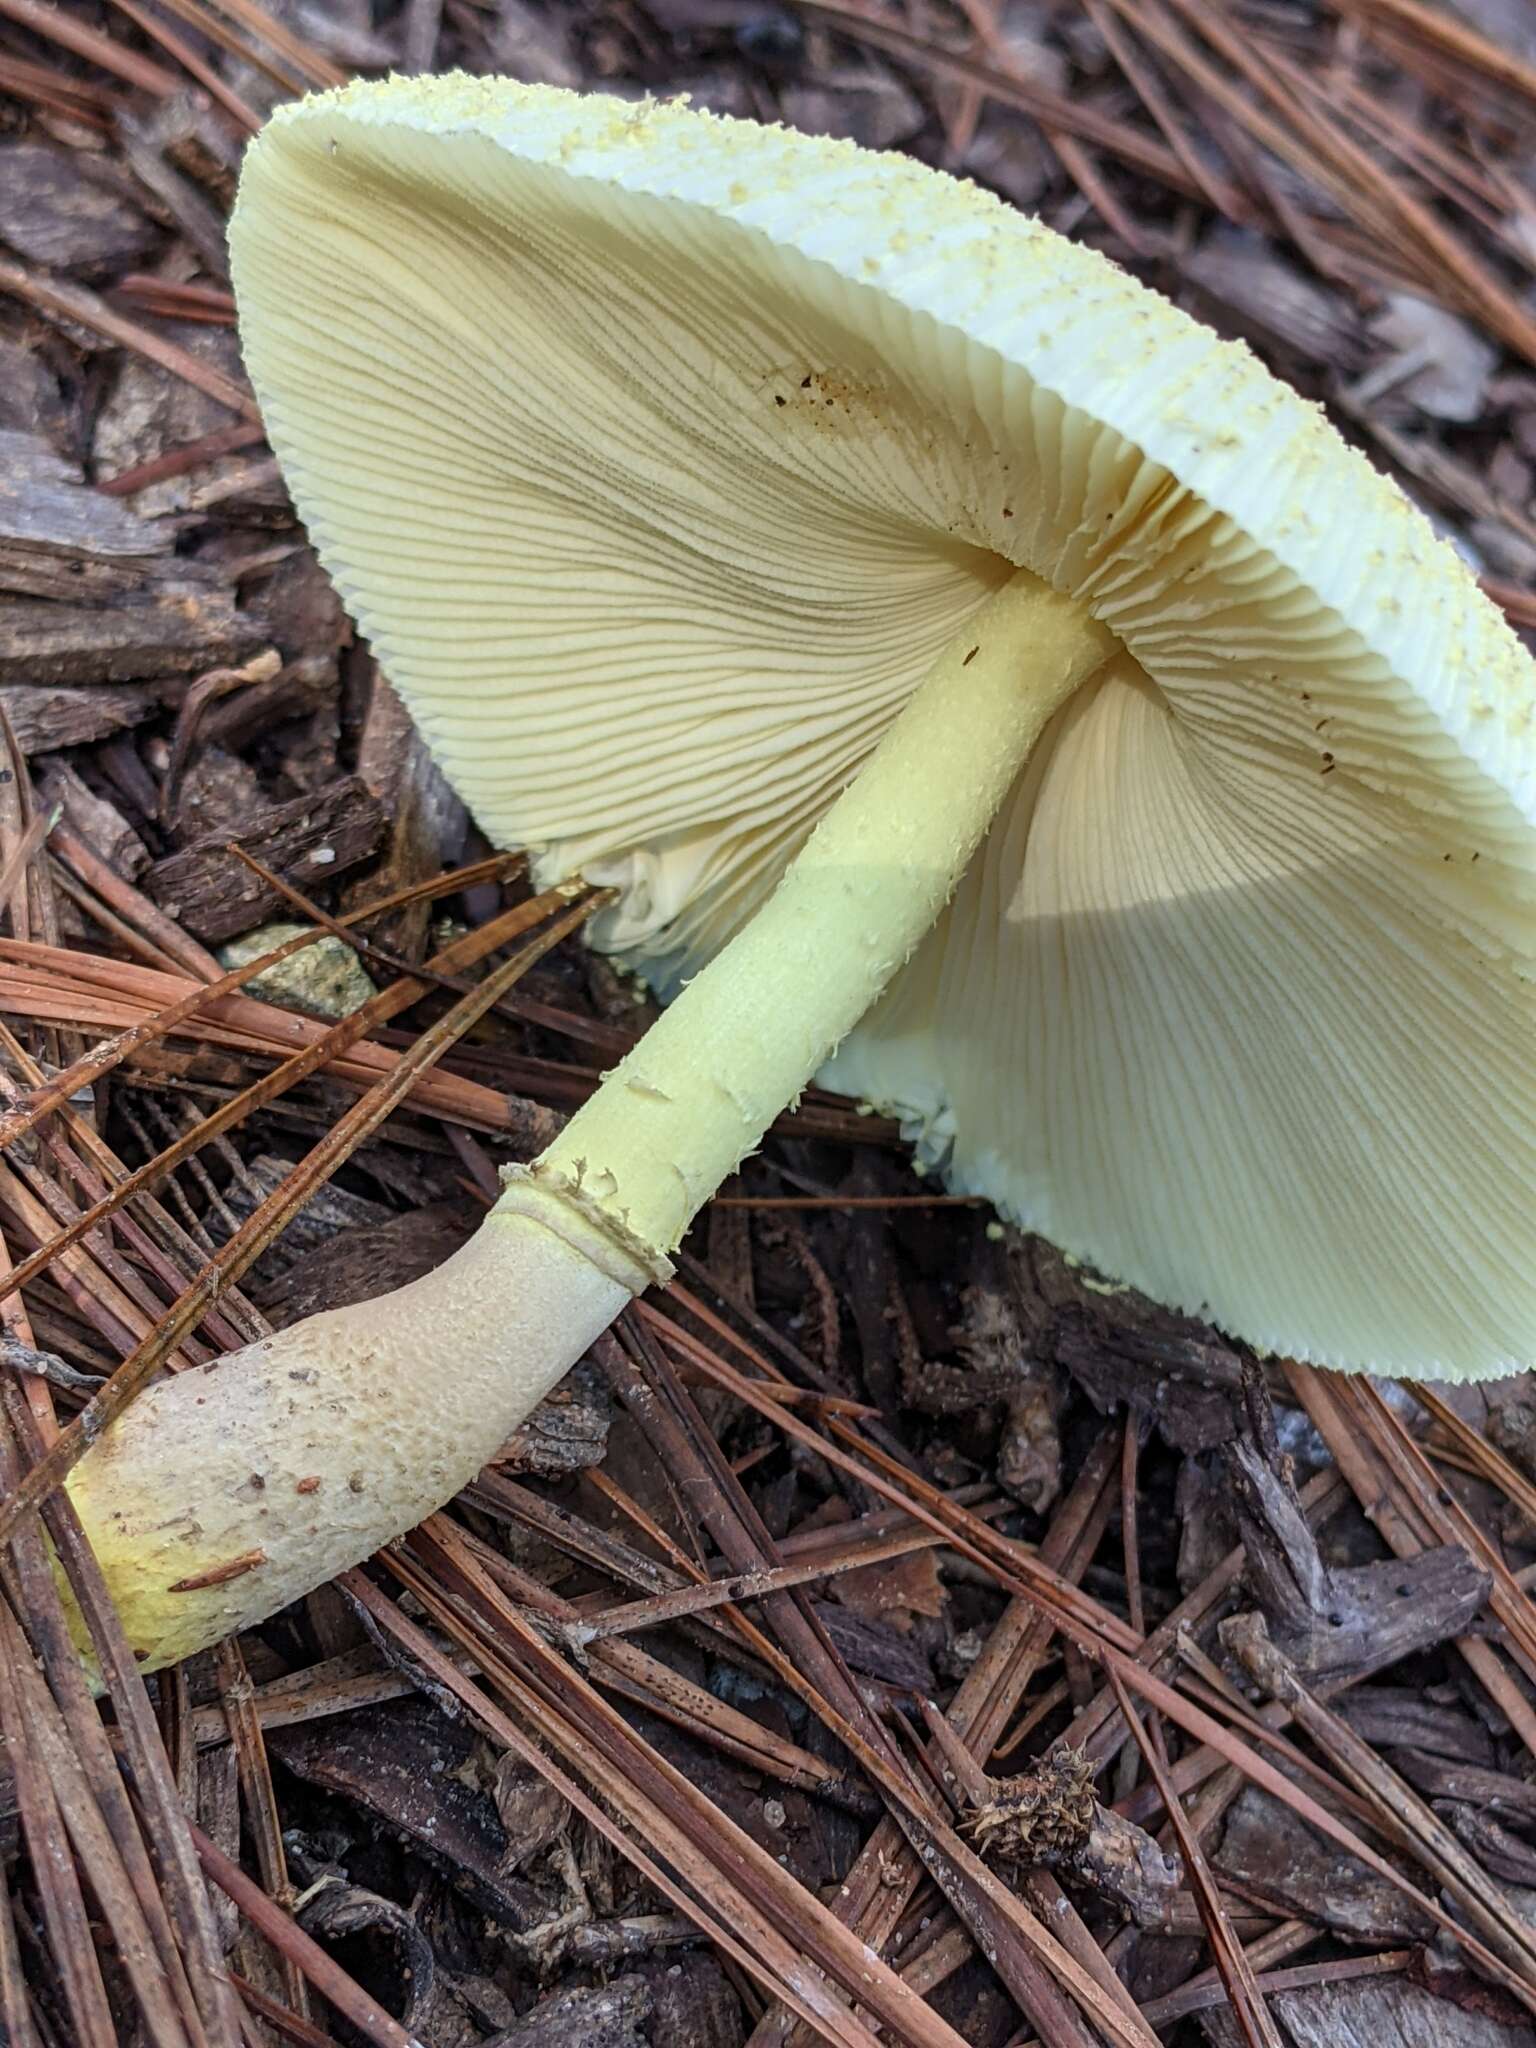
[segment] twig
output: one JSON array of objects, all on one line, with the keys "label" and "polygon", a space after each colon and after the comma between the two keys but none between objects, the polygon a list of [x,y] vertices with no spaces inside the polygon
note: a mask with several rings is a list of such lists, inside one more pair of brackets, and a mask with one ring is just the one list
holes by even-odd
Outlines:
[{"label": "twig", "polygon": [[60,47],[65,48],[108,71],[133,86],[161,98],[172,95],[180,83],[173,74],[57,7],[40,0],[0,0],[0,14]]},{"label": "twig", "polygon": [[[56,318],[75,321],[152,362],[254,424],[260,425],[260,414],[253,397],[242,386],[186,350],[112,311],[99,297],[82,286],[40,277],[11,262],[0,260],[0,292],[8,292]],[[0,0],[0,6],[15,6],[19,0]]]},{"label": "twig", "polygon": [[255,134],[262,125],[261,119],[249,105],[195,49],[156,18],[149,9],[139,6],[135,0],[111,0],[115,7],[179,63],[246,134]]},{"label": "twig", "polygon": [[1283,2048],[1279,2033],[1259,1991],[1252,1964],[1235,1936],[1197,1835],[1169,1781],[1165,1759],[1132,1706],[1119,1675],[1111,1668],[1108,1673],[1110,1686],[1158,1790],[1177,1839],[1187,1878],[1198,1902],[1211,1950],[1235,2019],[1251,2048]]},{"label": "twig", "polygon": [[191,470],[264,441],[264,429],[259,423],[248,422],[211,433],[166,451],[110,478],[98,479],[96,489],[110,496],[129,496],[155,483],[179,476]]}]

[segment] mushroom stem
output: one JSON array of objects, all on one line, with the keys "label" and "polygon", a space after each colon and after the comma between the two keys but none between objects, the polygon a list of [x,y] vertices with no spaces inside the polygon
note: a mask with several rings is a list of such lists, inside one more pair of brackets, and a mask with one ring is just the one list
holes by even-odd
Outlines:
[{"label": "mushroom stem", "polygon": [[67,1483],[143,1668],[155,1669],[265,1617],[413,1525],[464,1486],[635,1292],[671,1271],[667,1257],[697,1210],[860,1018],[939,914],[1047,721],[1116,644],[1080,605],[1020,570],[981,607],[933,668],[851,785],[832,805],[758,916],[689,986],[533,1167],[516,1173],[477,1236],[431,1275],[382,1298],[312,1318],[242,1351],[147,1390],[83,1457]]},{"label": "mushroom stem", "polygon": [[939,916],[1046,723],[1115,649],[1114,637],[1081,604],[1020,569],[973,616],[939,659],[853,781],[824,815],[758,915],[682,992],[525,1176],[511,1179],[496,1214],[524,1211],[546,1191],[576,1195],[584,1214],[605,1217],[629,1250],[661,1256],[676,1248],[694,1215],[868,1009]]}]

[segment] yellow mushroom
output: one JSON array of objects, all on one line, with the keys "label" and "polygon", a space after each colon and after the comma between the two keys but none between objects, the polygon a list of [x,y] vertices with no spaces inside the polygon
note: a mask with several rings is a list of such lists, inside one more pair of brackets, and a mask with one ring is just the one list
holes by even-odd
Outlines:
[{"label": "yellow mushroom", "polygon": [[80,1465],[70,1485],[145,1662],[158,1664],[261,1616],[347,1565],[451,1495],[675,1248],[696,1210],[813,1074],[902,1115],[925,1162],[1100,1267],[1257,1344],[1331,1365],[1455,1378],[1524,1366],[1536,1345],[1536,1074],[1531,1067],[1536,789],[1533,665],[1452,552],[1310,405],[1115,267],[971,188],[899,158],[664,106],[452,77],[359,85],[281,109],[248,153],[230,244],[246,354],[277,452],[323,560],[456,786],[495,839],[530,848],[541,881],[580,873],[621,893],[593,936],[642,970],[673,1006],[459,1254],[431,1277],[150,1390]]}]

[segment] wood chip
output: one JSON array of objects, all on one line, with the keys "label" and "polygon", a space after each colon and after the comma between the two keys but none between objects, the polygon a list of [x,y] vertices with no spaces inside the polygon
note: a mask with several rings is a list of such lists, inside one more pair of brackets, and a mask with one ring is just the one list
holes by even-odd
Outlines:
[{"label": "wood chip", "polygon": [[[242,844],[266,866],[301,890],[312,891],[365,860],[383,840],[386,822],[382,810],[359,777],[347,777],[310,797],[268,807],[252,818],[240,836]],[[229,852],[226,837],[208,837],[156,863],[144,878],[145,893],[198,938],[209,944],[232,938],[267,919],[283,905],[281,898]]]},{"label": "wood chip", "polygon": [[0,684],[107,683],[192,674],[220,665],[231,665],[253,652],[261,639],[251,622],[236,612],[228,587],[195,577],[190,565],[178,565],[178,580],[95,605],[20,600],[0,606]]},{"label": "wood chip", "polygon": [[142,262],[156,250],[164,237],[161,229],[125,195],[123,174],[110,161],[42,143],[18,142],[0,147],[0,237],[19,255],[50,270],[89,276]]},{"label": "wood chip", "polygon": [[0,428],[0,591],[83,602],[93,597],[118,595],[135,590],[153,564],[170,556],[171,539],[113,500],[85,487],[80,471],[64,460],[43,436]]},{"label": "wood chip", "polygon": [[112,685],[82,688],[19,684],[0,687],[0,698],[22,748],[32,757],[83,744],[140,724],[160,708],[162,694],[152,686]]}]

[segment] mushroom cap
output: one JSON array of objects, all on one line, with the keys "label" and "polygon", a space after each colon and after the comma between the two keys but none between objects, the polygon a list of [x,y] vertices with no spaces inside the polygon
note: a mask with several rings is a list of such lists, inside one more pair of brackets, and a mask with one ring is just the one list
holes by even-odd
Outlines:
[{"label": "mushroom cap", "polygon": [[456,786],[493,838],[530,848],[541,881],[580,871],[623,892],[597,938],[669,993],[743,922],[969,612],[1018,565],[1079,598],[1125,649],[1054,721],[944,917],[823,1077],[901,1116],[928,1163],[1074,1254],[1261,1347],[1323,1364],[1442,1377],[1522,1368],[1536,1351],[1536,1077],[1530,1057],[1536,934],[1536,669],[1451,549],[1313,407],[1158,296],[985,193],[906,160],[687,110],[480,80],[439,78],[354,86],[281,109],[248,153],[231,241],[247,358],[277,450],[322,558]]}]

